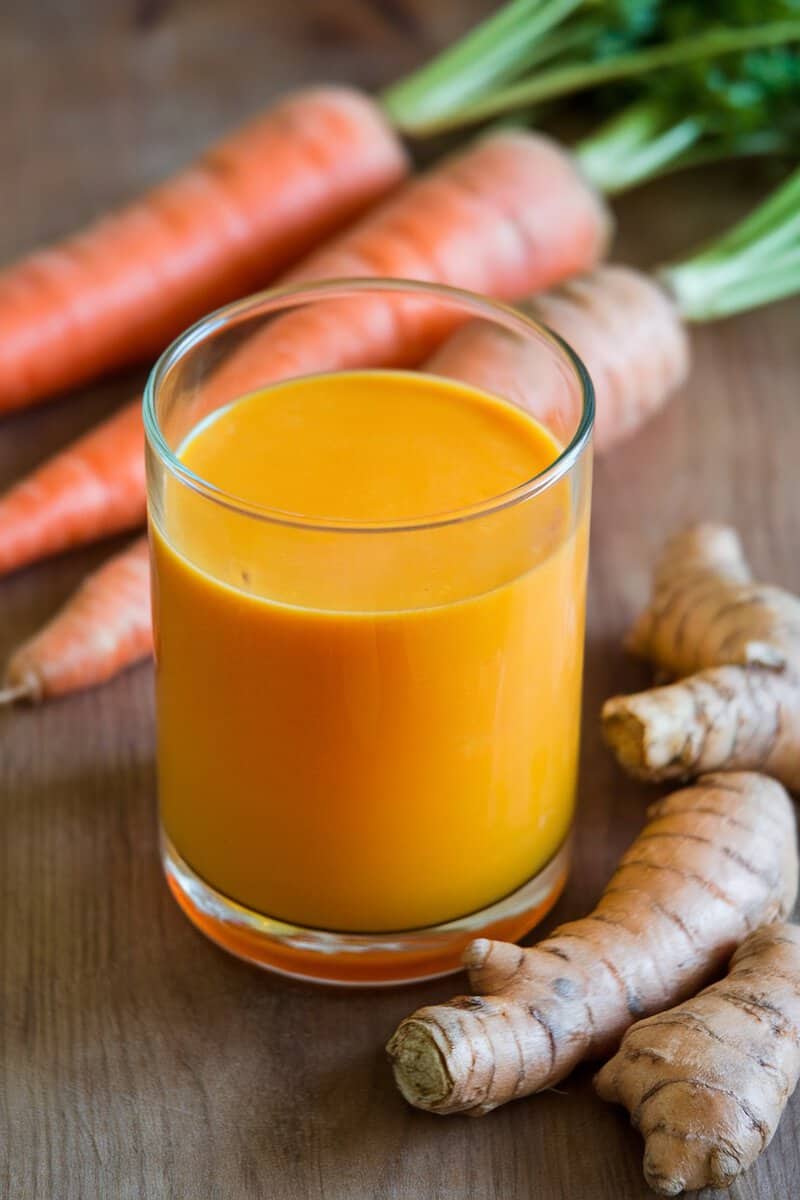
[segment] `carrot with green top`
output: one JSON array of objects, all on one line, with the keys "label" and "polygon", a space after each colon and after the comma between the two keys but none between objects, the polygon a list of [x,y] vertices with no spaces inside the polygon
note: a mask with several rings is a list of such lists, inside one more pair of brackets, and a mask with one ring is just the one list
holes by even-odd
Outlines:
[{"label": "carrot with green top", "polygon": [[[517,305],[561,335],[584,361],[596,391],[596,449],[602,453],[637,431],[684,381],[689,365],[687,326],[758,306],[799,290],[797,210],[800,199],[800,172],[796,172],[747,217],[699,253],[665,268],[655,279],[620,265],[604,265]],[[145,512],[138,399],[83,441],[68,448],[69,471],[58,464],[58,456],[0,500],[0,573],[63,549],[130,528]],[[373,326],[365,324],[371,308],[365,299],[314,304],[289,315],[247,342],[220,369],[206,401],[213,406],[282,376],[307,370],[357,366],[362,352],[376,362],[377,337],[384,337],[383,356],[390,363],[419,356],[435,330],[425,327],[423,308],[393,306],[387,296],[386,304],[371,307]],[[505,337],[489,324],[477,322],[458,329],[435,350],[426,367],[434,373],[457,378],[513,400],[540,418],[550,420],[561,400],[546,387],[553,374],[541,370],[540,350],[534,342]],[[390,270],[402,268],[399,245],[416,227],[417,200],[437,192],[417,180],[332,245],[309,257],[292,276],[310,278],[325,271]],[[501,205],[486,229],[485,260],[480,249],[480,227],[448,225],[446,236],[456,262],[469,258],[461,276],[485,270],[488,292],[495,245],[519,237]],[[583,230],[585,259],[599,254],[604,230],[600,209],[593,208],[591,194],[575,185],[576,228]],[[95,489],[84,487],[80,503],[71,500],[76,455],[90,447],[94,472],[102,462]],[[479,187],[491,196],[492,179],[477,171],[468,193],[477,211],[487,208]],[[495,146],[491,137],[456,159],[454,166],[486,163],[486,146]],[[555,265],[531,249],[528,279]],[[548,142],[532,139],[530,156],[548,164]],[[515,220],[536,225],[537,217],[524,212],[524,197]],[[380,257],[382,221],[393,232]],[[452,168],[445,164],[427,177],[430,184]],[[438,281],[453,282],[455,269],[439,271]],[[125,501],[114,481],[129,480]],[[526,146],[531,135],[514,135]],[[43,473],[49,487],[36,486]],[[472,172],[460,175],[463,186]]]},{"label": "carrot with green top", "polygon": [[[800,291],[800,220],[800,171],[796,171],[743,220],[689,259],[663,267],[654,278],[620,265],[608,264],[546,293],[521,300],[518,307],[559,334],[581,358],[594,385],[596,404],[595,445],[598,452],[607,451],[643,426],[685,380],[691,360],[687,326],[746,311]],[[502,395],[558,428],[558,407],[563,404],[563,384],[547,368],[547,357],[536,342],[507,337],[491,323],[477,321],[461,328],[430,358],[426,369]]]}]

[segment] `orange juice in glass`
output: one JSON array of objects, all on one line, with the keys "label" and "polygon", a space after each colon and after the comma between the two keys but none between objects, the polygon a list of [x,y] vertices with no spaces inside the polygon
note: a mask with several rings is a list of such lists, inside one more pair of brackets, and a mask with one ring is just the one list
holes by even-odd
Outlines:
[{"label": "orange juice in glass", "polygon": [[[415,979],[456,969],[465,943],[476,935],[520,937],[553,905],[567,873],[578,747],[590,487],[591,388],[579,363],[552,335],[509,308],[435,286],[387,281],[349,281],[254,297],[202,321],[167,351],[153,372],[145,399],[157,668],[158,766],[164,866],[172,891],[190,919],[223,947],[263,966],[318,980],[369,984]],[[436,373],[437,355],[395,355],[379,332],[398,305],[415,305],[437,332],[489,321],[518,354],[520,378],[505,370],[497,394]],[[318,362],[312,348],[295,367],[284,349],[308,315],[362,332]]]}]

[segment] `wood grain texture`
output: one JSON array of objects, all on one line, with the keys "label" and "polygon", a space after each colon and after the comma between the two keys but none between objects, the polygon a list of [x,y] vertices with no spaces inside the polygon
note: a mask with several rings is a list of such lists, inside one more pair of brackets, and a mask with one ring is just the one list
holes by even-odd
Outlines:
[{"label": "wood grain texture", "polygon": [[[393,1088],[381,1047],[398,1020],[414,1006],[452,994],[452,980],[391,992],[353,993],[317,990],[268,977],[221,954],[191,929],[169,898],[156,859],[151,675],[142,667],[99,692],[0,718],[0,1195],[15,1200],[245,1200],[252,1197],[298,1200],[634,1200],[649,1195],[640,1175],[641,1144],[622,1114],[593,1098],[588,1069],[557,1090],[478,1120],[436,1119],[407,1109]],[[7,100],[0,125],[0,260],[63,232],[155,179],[278,92],[299,81],[334,77],[376,86],[398,75],[489,6],[488,0],[225,0],[32,0],[0,12],[0,75]],[[719,517],[739,526],[758,572],[799,589],[797,459],[800,440],[798,304],[786,304],[697,334],[692,383],[662,417],[597,469],[580,815],[574,873],[552,922],[577,915],[594,901],[618,854],[640,825],[648,791],[623,778],[601,745],[597,715],[604,696],[645,684],[645,674],[619,651],[619,636],[646,592],[652,558],[667,532],[690,517]],[[621,250],[634,261],[653,264],[742,211],[763,186],[742,168],[653,186],[620,203]],[[143,375],[135,373],[4,423],[0,436],[0,486],[126,397]],[[29,570],[0,584],[0,656],[39,625],[109,545]],[[769,1153],[732,1191],[733,1200],[776,1200],[796,1196],[800,1162],[800,1103],[792,1102]]]}]

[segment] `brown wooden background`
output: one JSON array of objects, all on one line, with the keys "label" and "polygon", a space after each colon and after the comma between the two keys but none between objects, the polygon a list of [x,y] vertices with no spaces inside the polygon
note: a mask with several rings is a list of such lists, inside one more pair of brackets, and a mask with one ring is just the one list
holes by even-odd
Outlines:
[{"label": "brown wooden background", "polygon": [[[285,1200],[605,1200],[648,1196],[640,1174],[641,1145],[622,1114],[593,1098],[588,1070],[558,1089],[480,1120],[433,1118],[408,1110],[394,1090],[381,1048],[398,1019],[417,1004],[452,993],[453,981],[390,992],[326,992],[268,977],[223,955],[193,931],[166,894],[156,858],[151,675],[146,667],[93,694],[0,718],[0,1195],[16,1200],[238,1200],[257,1196]],[[295,81],[337,77],[375,88],[403,72],[491,6],[486,0],[36,0],[5,2],[0,15],[0,261],[63,232],[164,174],[216,135]],[[785,304],[697,335],[691,387],[644,434],[598,466],[596,485],[581,803],[575,873],[554,918],[576,916],[594,900],[615,858],[640,823],[647,792],[623,779],[600,744],[596,715],[603,696],[644,682],[644,675],[619,652],[619,635],[643,596],[652,556],[666,533],[688,518],[712,515],[738,524],[760,573],[799,589],[800,305]],[[764,185],[747,168],[651,186],[619,204],[620,254],[650,264],[693,242],[742,210]],[[4,422],[0,434],[0,485],[4,485],[127,396],[142,373]],[[0,655],[37,627],[109,546],[29,570],[0,584]],[[800,1102],[796,1097],[764,1161],[732,1190],[735,1200],[781,1200],[798,1195]]]}]

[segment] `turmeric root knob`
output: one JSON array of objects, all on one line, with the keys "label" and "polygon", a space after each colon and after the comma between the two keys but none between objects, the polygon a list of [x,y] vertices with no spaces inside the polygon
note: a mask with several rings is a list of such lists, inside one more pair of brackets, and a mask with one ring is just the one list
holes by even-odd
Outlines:
[{"label": "turmeric root knob", "polygon": [[602,1099],[623,1103],[631,1112],[631,1121],[645,1136],[644,1176],[655,1192],[671,1197],[686,1189],[729,1186],[741,1171],[750,1166],[770,1141],[800,1074],[800,926],[775,924],[760,929],[748,937],[734,955],[728,976],[672,1010],[639,1022],[627,1031],[618,1053],[601,1069],[594,1082]]},{"label": "turmeric root knob", "polygon": [[798,867],[794,815],[788,796],[778,783],[756,774],[734,773],[707,777],[650,807],[648,824],[626,852],[593,914],[562,927],[531,949],[481,939],[468,948],[466,960],[474,995],[421,1009],[401,1023],[387,1046],[399,1089],[410,1103],[434,1112],[483,1114],[503,1103],[558,1083],[582,1060],[611,1054],[627,1028],[642,1015],[659,1011],[700,988],[718,971],[736,946],[756,925],[788,915],[796,896]]},{"label": "turmeric root knob", "polygon": [[622,766],[634,776],[651,781],[681,778],[716,770],[764,770],[793,790],[800,787],[800,599],[778,588],[753,584],[737,534],[726,526],[699,525],[680,534],[669,542],[656,570],[653,599],[627,640],[631,649],[652,661],[663,674],[680,677],[679,682],[630,696],[614,697],[605,703],[602,715],[604,735]]},{"label": "turmeric root knob", "polygon": [[727,526],[703,523],[679,534],[668,543],[656,570],[652,601],[630,633],[626,643],[634,653],[654,663],[666,676],[681,678],[712,666],[756,664],[776,669],[791,667],[800,672],[800,598],[777,587],[754,583],[736,532]]},{"label": "turmeric root knob", "polygon": [[608,700],[602,710],[603,735],[622,766],[633,776],[651,782],[688,778],[708,771],[749,769],[766,772],[791,790],[800,790],[800,680],[792,673],[779,673],[766,668],[729,666],[706,670],[670,685]]}]

